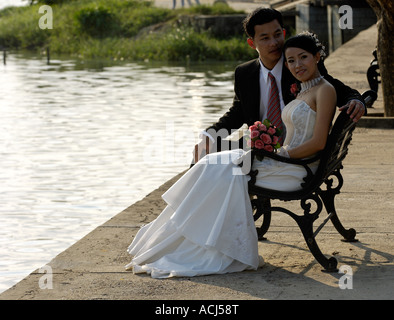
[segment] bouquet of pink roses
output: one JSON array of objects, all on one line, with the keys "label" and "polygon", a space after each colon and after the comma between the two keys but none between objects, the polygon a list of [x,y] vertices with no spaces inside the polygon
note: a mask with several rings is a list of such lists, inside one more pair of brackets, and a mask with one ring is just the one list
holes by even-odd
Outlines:
[{"label": "bouquet of pink roses", "polygon": [[275,152],[280,147],[279,138],[282,133],[280,129],[273,125],[271,123],[267,118],[263,122],[257,121],[251,126],[249,127],[250,135],[249,139],[247,141],[248,146],[252,148],[259,149],[263,149],[269,152]]}]

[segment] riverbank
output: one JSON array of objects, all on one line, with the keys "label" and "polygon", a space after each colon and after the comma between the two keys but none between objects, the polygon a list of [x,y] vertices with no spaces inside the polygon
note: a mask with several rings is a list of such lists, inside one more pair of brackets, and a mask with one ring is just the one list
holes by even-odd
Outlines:
[{"label": "riverbank", "polygon": [[152,60],[157,61],[188,61],[227,60],[235,61],[251,59],[255,54],[246,44],[241,25],[239,34],[214,34],[206,30],[200,30],[184,24],[182,17],[190,17],[198,15],[234,15],[245,12],[222,3],[209,3],[199,6],[171,9],[159,2],[134,0],[123,1],[117,0],[86,0],[67,2],[61,5],[52,5],[50,12],[38,13],[40,5],[10,8],[0,11],[0,47],[8,50],[27,49],[41,52],[45,55],[48,49],[53,54],[71,54],[83,59],[104,58],[115,60],[140,61]]},{"label": "riverbank", "polygon": [[[386,142],[392,141],[392,130],[382,129],[367,129],[360,126],[355,132],[349,154],[345,160],[343,169],[344,185],[336,200],[338,213],[345,226],[355,228],[359,242],[352,243],[340,242],[341,237],[331,225],[327,224],[317,237],[321,250],[328,255],[334,255],[338,260],[338,267],[349,266],[352,271],[352,288],[340,289],[339,282],[343,274],[321,272],[321,267],[309,252],[297,226],[286,215],[279,213],[273,215],[271,227],[267,234],[268,241],[259,242],[259,251],[266,261],[266,265],[256,271],[192,278],[177,278],[165,280],[153,279],[145,275],[136,275],[125,271],[124,267],[130,260],[126,249],[140,226],[153,220],[163,209],[165,204],[161,196],[182,174],[178,175],[94,230],[72,246],[57,256],[42,269],[38,269],[17,284],[0,295],[1,300],[52,300],[101,299],[116,300],[120,299],[135,300],[222,300],[341,299],[393,299],[394,285],[394,223],[391,216],[394,208],[393,198],[394,164],[394,145]],[[362,91],[367,87],[365,75],[376,40],[377,32],[375,26],[362,32],[339,51],[334,52],[328,59],[326,65],[331,74],[339,79],[348,78],[347,83]],[[344,57],[352,58],[353,63],[342,68],[336,63]],[[378,102],[374,110],[383,107]],[[46,287],[50,278],[52,287]],[[152,307],[160,302],[152,302]],[[365,38],[370,41],[358,41]]]}]

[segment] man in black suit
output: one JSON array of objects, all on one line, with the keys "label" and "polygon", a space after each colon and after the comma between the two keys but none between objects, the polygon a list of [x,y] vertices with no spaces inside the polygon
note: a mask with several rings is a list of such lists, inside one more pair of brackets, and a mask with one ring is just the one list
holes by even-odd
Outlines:
[{"label": "man in black suit", "polygon": [[[273,9],[265,8],[259,8],[248,15],[244,22],[244,29],[248,37],[247,41],[250,47],[258,52],[259,58],[253,60],[240,65],[235,69],[235,81],[234,86],[235,94],[232,107],[220,118],[218,122],[207,128],[203,135],[201,142],[195,146],[194,155],[194,161],[196,162],[207,153],[221,150],[222,138],[240,127],[245,123],[249,126],[256,121],[261,121],[266,118],[268,99],[268,71],[274,75],[279,89],[281,109],[296,97],[291,89],[296,80],[284,64],[283,47],[285,40],[285,32],[281,13]],[[335,87],[337,94],[337,105],[342,107],[338,110],[347,107],[354,121],[358,121],[366,111],[362,97],[359,93],[328,74],[326,69],[322,63],[319,72]]]}]

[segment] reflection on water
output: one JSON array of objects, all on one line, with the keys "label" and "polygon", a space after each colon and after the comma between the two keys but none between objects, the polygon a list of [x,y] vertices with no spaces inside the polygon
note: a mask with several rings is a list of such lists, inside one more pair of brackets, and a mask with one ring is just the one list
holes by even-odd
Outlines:
[{"label": "reflection on water", "polygon": [[231,104],[233,92],[232,80],[235,63],[205,64],[187,66],[177,65],[95,62],[90,63],[67,58],[52,61],[48,66],[45,59],[20,53],[8,54],[7,65],[0,65],[0,202],[0,293],[37,268],[42,266],[77,240],[169,179],[189,166],[193,147],[197,140],[199,131],[218,119]]}]

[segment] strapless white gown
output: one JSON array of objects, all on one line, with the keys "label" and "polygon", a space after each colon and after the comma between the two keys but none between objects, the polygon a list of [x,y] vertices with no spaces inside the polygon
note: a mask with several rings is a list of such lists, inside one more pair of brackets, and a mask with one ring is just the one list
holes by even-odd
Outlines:
[{"label": "strapless white gown", "polygon": [[[139,230],[129,247],[127,252],[134,257],[125,268],[136,273],[147,273],[156,278],[164,278],[176,276],[188,277],[211,274],[219,274],[257,269],[259,265],[258,242],[248,191],[249,176],[240,174],[238,164],[245,151],[238,149],[208,155],[202,159],[189,170],[162,196],[168,205],[156,219]],[[267,158],[262,161],[254,161],[253,168],[259,170],[256,185],[278,190],[291,191],[299,188],[306,171],[294,165],[284,164]],[[284,143],[290,149],[296,147],[312,137],[316,114],[304,101],[294,100],[286,106],[282,112],[282,117],[287,133]],[[232,159],[221,164],[220,159]]]}]

